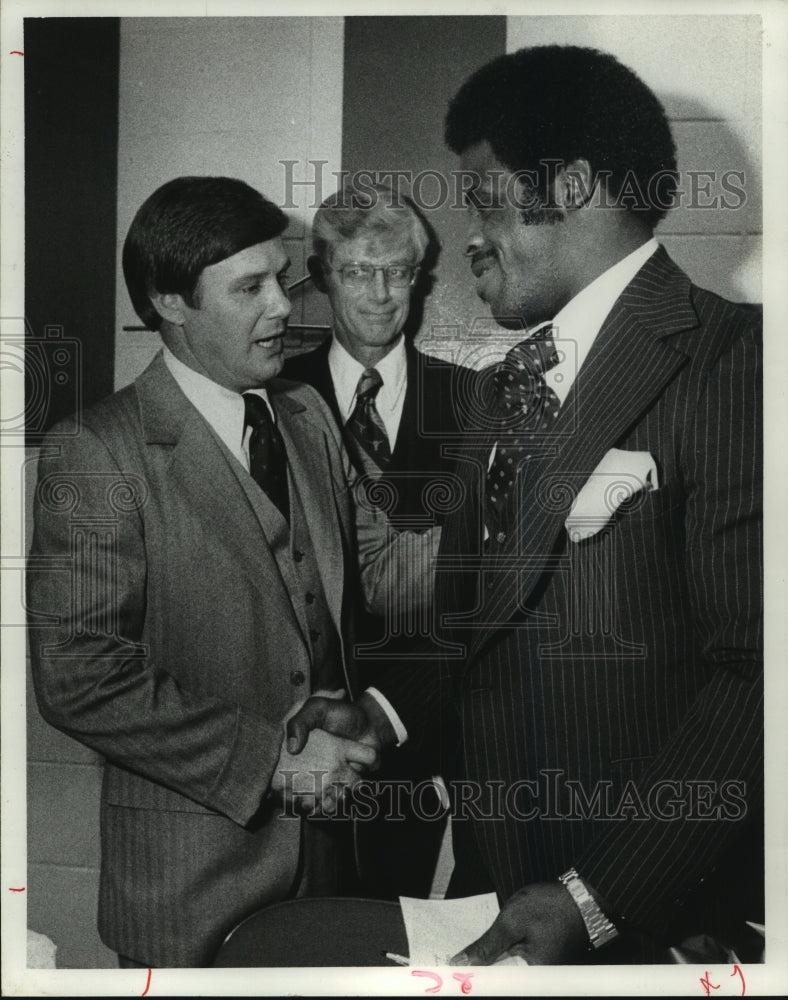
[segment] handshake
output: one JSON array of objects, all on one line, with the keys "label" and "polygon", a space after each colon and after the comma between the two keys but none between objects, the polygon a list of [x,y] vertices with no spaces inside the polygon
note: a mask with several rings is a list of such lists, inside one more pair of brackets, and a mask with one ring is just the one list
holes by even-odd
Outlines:
[{"label": "handshake", "polygon": [[354,702],[346,701],[344,690],[313,695],[293,714],[286,719],[286,733],[271,784],[271,791],[287,805],[306,815],[329,816],[336,813],[340,799],[368,774],[379,768],[381,750],[398,742],[390,721],[374,697],[367,692]]}]

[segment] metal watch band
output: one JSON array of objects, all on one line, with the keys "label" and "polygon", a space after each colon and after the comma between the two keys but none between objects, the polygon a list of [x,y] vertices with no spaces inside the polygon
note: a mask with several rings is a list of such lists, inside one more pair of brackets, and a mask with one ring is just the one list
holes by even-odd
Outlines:
[{"label": "metal watch band", "polygon": [[578,908],[586,927],[591,946],[595,949],[600,948],[617,937],[619,933],[612,921],[605,915],[586,888],[575,868],[571,868],[559,877],[559,881],[567,888]]}]

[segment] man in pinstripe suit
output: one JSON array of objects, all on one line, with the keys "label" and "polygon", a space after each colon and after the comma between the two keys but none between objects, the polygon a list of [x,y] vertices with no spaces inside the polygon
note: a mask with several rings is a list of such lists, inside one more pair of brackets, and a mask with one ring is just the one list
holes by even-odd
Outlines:
[{"label": "man in pinstripe suit", "polygon": [[[478,294],[521,344],[489,379],[463,457],[467,500],[444,528],[436,587],[436,623],[456,645],[449,671],[462,734],[454,786],[455,894],[494,889],[505,905],[491,929],[454,958],[457,964],[487,964],[512,951],[535,963],[659,961],[670,945],[698,949],[702,933],[746,956],[746,919],[758,920],[762,898],[762,632],[760,332],[756,314],[694,286],[652,237],[676,189],[675,149],[663,108],[641,80],[612,57],[588,48],[549,46],[509,54],[482,68],[458,91],[447,116],[447,142],[462,160],[470,217],[467,251]],[[388,704],[365,694],[352,706],[313,701],[291,728],[298,745],[305,727],[317,723],[352,736],[373,730],[382,742],[417,738],[429,719],[440,677],[425,667],[378,684]],[[700,953],[725,960],[727,951]]]}]

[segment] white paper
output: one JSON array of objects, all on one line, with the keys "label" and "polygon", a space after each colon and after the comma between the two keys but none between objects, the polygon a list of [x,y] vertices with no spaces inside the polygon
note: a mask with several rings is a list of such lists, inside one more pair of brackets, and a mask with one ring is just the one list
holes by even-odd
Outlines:
[{"label": "white paper", "polygon": [[[430,967],[447,965],[450,958],[467,947],[489,929],[500,910],[495,892],[471,897],[442,900],[434,900],[400,896],[399,899],[409,944],[410,966],[421,965]],[[527,964],[520,956],[508,956],[495,964],[522,965]]]}]

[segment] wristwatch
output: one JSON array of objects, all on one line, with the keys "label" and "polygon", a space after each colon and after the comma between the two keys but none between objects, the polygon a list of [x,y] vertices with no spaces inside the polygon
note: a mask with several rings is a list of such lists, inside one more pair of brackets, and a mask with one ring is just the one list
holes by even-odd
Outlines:
[{"label": "wristwatch", "polygon": [[591,895],[574,867],[559,876],[559,881],[566,887],[578,908],[585,924],[591,945],[594,949],[598,949],[616,938],[619,933],[612,921],[604,914]]}]

